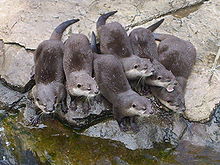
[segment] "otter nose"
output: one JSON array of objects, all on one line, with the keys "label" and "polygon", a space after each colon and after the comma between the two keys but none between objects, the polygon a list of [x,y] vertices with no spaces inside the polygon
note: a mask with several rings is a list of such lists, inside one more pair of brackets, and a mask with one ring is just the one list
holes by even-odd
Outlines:
[{"label": "otter nose", "polygon": [[99,92],[100,91],[95,91],[95,94],[98,94]]},{"label": "otter nose", "polygon": [[54,105],[52,106],[49,107],[49,106],[45,108],[45,112],[46,111],[50,113],[54,112],[55,110],[55,106]]},{"label": "otter nose", "polygon": [[88,91],[91,91],[91,88],[87,88]]}]

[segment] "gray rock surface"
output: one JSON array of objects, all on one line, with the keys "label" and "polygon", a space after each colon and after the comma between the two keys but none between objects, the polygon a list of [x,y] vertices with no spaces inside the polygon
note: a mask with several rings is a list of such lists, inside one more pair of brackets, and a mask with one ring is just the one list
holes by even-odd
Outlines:
[{"label": "gray rock surface", "polygon": [[68,98],[67,104],[69,108],[68,112],[66,113],[65,114],[60,111],[58,112],[58,116],[60,120],[65,122],[74,127],[75,128],[85,128],[91,126],[91,125],[96,123],[103,119],[108,118],[112,115],[111,107],[110,103],[103,98],[103,96],[97,96],[94,98],[89,99],[91,100],[82,100],[82,98],[75,99],[71,104],[70,99],[71,98]]},{"label": "gray rock surface", "polygon": [[20,107],[17,107],[17,103],[22,100],[23,96],[21,93],[14,91],[4,86],[0,83],[0,109],[4,109],[8,110],[11,109],[17,109]]},{"label": "gray rock surface", "polygon": [[[202,2],[204,0],[180,0],[176,1],[172,0],[158,0],[156,1],[152,0],[148,1],[138,0],[121,0],[115,1],[107,0],[103,1],[99,0],[94,1],[90,0],[78,1],[80,0],[66,0],[64,1],[60,0],[56,1],[50,0],[28,0],[30,1],[22,0],[6,0],[0,1],[0,38],[7,42],[13,42],[18,43],[30,49],[36,49],[36,48],[40,42],[49,38],[54,28],[61,22],[73,18],[79,18],[81,21],[74,25],[70,29],[65,32],[69,33],[74,32],[79,32],[87,35],[95,30],[95,22],[102,12],[103,13],[108,11],[117,10],[119,11],[113,20],[120,21],[124,25],[132,24],[133,25],[148,21],[165,14],[190,5]],[[12,6],[16,6],[16,8],[11,9]]]},{"label": "gray rock surface", "polygon": [[3,80],[10,86],[22,92],[24,92],[26,87],[26,85],[30,80],[32,68],[34,64],[34,62],[33,57],[34,57],[32,52],[29,52],[24,48],[17,45],[6,44],[5,43],[4,48],[0,46],[0,75]]},{"label": "gray rock surface", "polygon": [[100,123],[90,127],[84,131],[83,135],[91,136],[94,137],[98,137],[106,139],[110,139],[114,140],[119,141],[125,144],[126,147],[133,150],[138,149],[149,149],[153,147],[154,143],[168,142],[174,145],[177,145],[185,130],[187,126],[187,125],[183,118],[176,117],[172,115],[164,116],[156,115],[154,117],[142,120],[140,120],[140,131],[137,133],[126,133],[121,131],[116,121],[114,120],[109,120],[102,123]]},{"label": "gray rock surface", "polygon": [[4,54],[5,56],[4,51],[4,44],[3,40],[0,40],[0,67],[2,68],[3,67],[4,59]]},{"label": "gray rock surface", "polygon": [[190,142],[192,144],[199,146],[207,146],[213,148],[217,151],[220,152],[220,131],[219,133],[220,127],[220,107],[216,109],[216,110],[211,121],[207,123],[203,124],[199,123],[191,123],[186,132],[181,140]]}]

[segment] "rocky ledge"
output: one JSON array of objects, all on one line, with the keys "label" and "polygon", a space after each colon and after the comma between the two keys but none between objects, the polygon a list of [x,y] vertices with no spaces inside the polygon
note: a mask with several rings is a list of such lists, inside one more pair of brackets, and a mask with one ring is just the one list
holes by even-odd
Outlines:
[{"label": "rocky ledge", "polygon": [[[89,102],[89,108],[86,109],[82,108],[83,100],[78,100],[77,105],[73,110],[69,110],[67,114],[58,113],[57,118],[61,121],[75,129],[85,129],[81,134],[89,136],[115,140],[124,143],[127,148],[134,149],[143,148],[147,149],[152,148],[155,143],[168,142],[175,146],[181,141],[188,141],[194,145],[208,146],[220,151],[220,136],[219,132],[220,122],[220,88],[219,51],[218,53],[219,46],[220,22],[216,21],[220,17],[218,0],[207,1],[197,0],[165,1],[161,0],[157,1],[149,1],[142,3],[142,1],[91,1],[54,1],[50,0],[44,1],[39,1],[10,0],[6,1],[0,1],[0,20],[1,24],[0,29],[0,73],[1,77],[0,92],[0,108],[3,109],[24,112],[24,116],[27,121],[31,119],[35,114],[35,108],[27,92],[32,85],[30,79],[31,69],[33,65],[33,51],[42,40],[48,39],[53,29],[57,24],[74,16],[81,19],[79,25],[69,28],[66,32],[64,39],[73,31],[83,33],[90,36],[91,30],[95,30],[95,22],[101,12],[116,10],[120,11],[113,19],[120,22],[129,30],[139,26],[146,27],[156,21],[152,19],[164,17],[165,21],[158,31],[173,34],[183,39],[191,41],[197,49],[197,61],[192,74],[188,81],[185,97],[187,110],[186,111],[184,117],[159,109],[157,114],[147,119],[140,119],[139,123],[141,127],[140,132],[136,133],[125,133],[120,131],[116,121],[111,119],[111,107],[107,101],[100,96]],[[16,4],[17,9],[9,9]],[[71,10],[73,6],[75,10]]]}]

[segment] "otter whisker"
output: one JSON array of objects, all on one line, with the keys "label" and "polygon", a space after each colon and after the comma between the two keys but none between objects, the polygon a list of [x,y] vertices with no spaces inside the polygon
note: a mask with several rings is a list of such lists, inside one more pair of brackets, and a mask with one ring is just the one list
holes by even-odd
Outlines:
[{"label": "otter whisker", "polygon": [[44,112],[39,113],[41,114],[36,115],[32,121],[31,121],[30,125],[34,125],[38,124],[39,120],[40,122],[41,116],[42,116]]},{"label": "otter whisker", "polygon": [[90,101],[90,97],[87,96],[86,99],[87,100],[90,107],[91,107]]},{"label": "otter whisker", "polygon": [[138,87],[139,84],[144,77],[145,76],[141,76],[138,80],[138,81],[135,88]]}]

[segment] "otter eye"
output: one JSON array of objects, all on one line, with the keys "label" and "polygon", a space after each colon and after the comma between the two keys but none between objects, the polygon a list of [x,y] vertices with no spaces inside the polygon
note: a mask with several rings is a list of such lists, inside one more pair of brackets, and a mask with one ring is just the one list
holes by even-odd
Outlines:
[{"label": "otter eye", "polygon": [[36,99],[39,103],[40,99],[39,98]]},{"label": "otter eye", "polygon": [[138,65],[136,63],[134,66],[134,69],[137,69],[138,67]]},{"label": "otter eye", "polygon": [[136,104],[132,104],[132,107],[135,108],[136,106]]},{"label": "otter eye", "polygon": [[81,88],[82,85],[81,84],[77,84],[77,88]]},{"label": "otter eye", "polygon": [[166,102],[170,103],[173,102],[169,100]]},{"label": "otter eye", "polygon": [[162,80],[160,79],[163,77],[159,76],[157,78],[158,80]]}]

